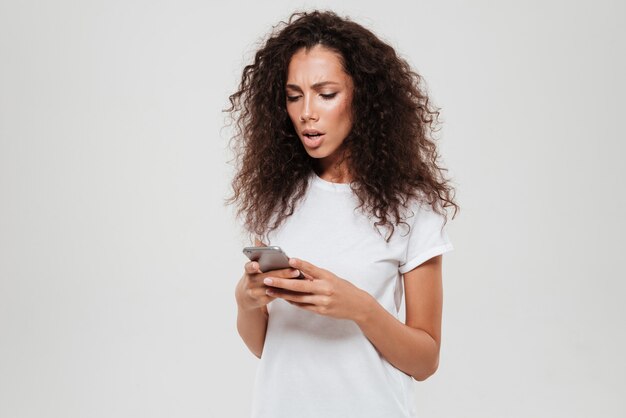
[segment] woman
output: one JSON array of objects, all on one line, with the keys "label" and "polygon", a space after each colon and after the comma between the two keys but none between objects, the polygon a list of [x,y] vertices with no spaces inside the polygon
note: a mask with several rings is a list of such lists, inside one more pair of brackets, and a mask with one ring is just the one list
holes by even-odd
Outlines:
[{"label": "woman", "polygon": [[[290,269],[261,272],[257,262],[247,262],[236,290],[238,332],[249,349],[260,359],[253,402],[253,417],[342,417],[416,417],[412,379],[424,380],[437,370],[440,350],[442,298],[442,254],[454,249],[444,229],[447,205],[459,210],[453,199],[453,190],[443,176],[434,142],[430,135],[440,113],[430,107],[419,77],[390,47],[365,28],[331,12],[294,13],[288,22],[282,22],[257,52],[253,63],[245,67],[238,91],[230,97],[231,112],[239,128],[234,142],[239,164],[230,201],[238,203],[238,210],[257,245],[278,245],[290,256]],[[406,309],[405,324],[397,318],[404,293]],[[302,271],[305,280],[293,279]]]}]

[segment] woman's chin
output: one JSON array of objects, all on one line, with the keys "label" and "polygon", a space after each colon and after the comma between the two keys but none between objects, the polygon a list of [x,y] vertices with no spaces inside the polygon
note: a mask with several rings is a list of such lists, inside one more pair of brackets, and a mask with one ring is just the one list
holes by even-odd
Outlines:
[{"label": "woman's chin", "polygon": [[322,159],[328,156],[322,149],[318,148],[314,149],[310,149],[306,147],[305,146],[305,150],[310,157],[316,159]]}]

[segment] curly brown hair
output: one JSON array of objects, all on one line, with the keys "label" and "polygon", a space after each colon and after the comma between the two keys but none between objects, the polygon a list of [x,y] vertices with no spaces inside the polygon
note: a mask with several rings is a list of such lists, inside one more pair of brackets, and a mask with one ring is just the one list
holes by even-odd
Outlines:
[{"label": "curly brown hair", "polygon": [[354,89],[352,104],[353,123],[351,132],[344,141],[352,180],[351,188],[359,200],[358,208],[377,219],[375,226],[389,228],[388,240],[392,237],[395,225],[405,223],[401,214],[411,197],[432,205],[433,210],[447,218],[446,207],[454,207],[453,219],[460,207],[454,201],[454,190],[444,176],[432,133],[436,131],[440,109],[432,107],[421,78],[395,50],[363,26],[329,11],[315,11],[308,12],[294,12],[288,20],[275,26],[262,47],[256,52],[253,63],[244,67],[238,90],[229,96],[230,108],[223,110],[230,113],[237,129],[230,142],[238,165],[232,184],[234,194],[225,200],[228,204],[237,203],[237,216],[243,215],[246,229],[251,233],[263,236],[275,229],[293,212],[306,191],[308,179],[315,167],[315,160],[307,154],[287,113],[285,86],[289,62],[294,53],[303,48],[307,51],[318,44],[340,54],[344,71],[352,78]]}]

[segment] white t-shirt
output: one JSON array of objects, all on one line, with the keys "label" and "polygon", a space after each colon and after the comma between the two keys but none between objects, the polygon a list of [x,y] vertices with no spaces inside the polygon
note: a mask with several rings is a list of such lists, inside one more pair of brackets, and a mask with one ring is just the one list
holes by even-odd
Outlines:
[{"label": "white t-shirt", "polygon": [[[252,418],[385,418],[416,417],[413,378],[391,365],[377,350],[353,321],[328,317],[298,308],[281,299],[268,303],[269,321],[261,360],[257,371],[252,406]],[[386,229],[378,233],[371,219],[356,208],[358,200],[347,184],[331,183],[313,174],[306,194],[294,213],[276,230],[269,233],[267,245],[279,245],[288,256],[302,259],[330,271],[374,296],[383,307],[397,318],[403,295],[402,275],[429,259],[454,249],[445,231],[441,231],[444,218],[426,205],[413,204],[411,208],[414,215],[405,221],[412,226],[408,235],[406,225],[398,225],[389,243],[385,241]]]}]

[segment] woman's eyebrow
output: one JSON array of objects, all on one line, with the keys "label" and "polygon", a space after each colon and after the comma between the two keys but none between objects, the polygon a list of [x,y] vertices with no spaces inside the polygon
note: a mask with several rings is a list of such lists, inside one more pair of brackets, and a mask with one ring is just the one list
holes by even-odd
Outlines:
[{"label": "woman's eyebrow", "polygon": [[[310,86],[314,89],[318,89],[323,87],[327,85],[337,85],[340,83],[333,81],[321,81],[323,82],[318,82]],[[292,84],[287,84],[286,87],[287,88],[299,91],[303,91],[302,90],[298,85]]]}]

